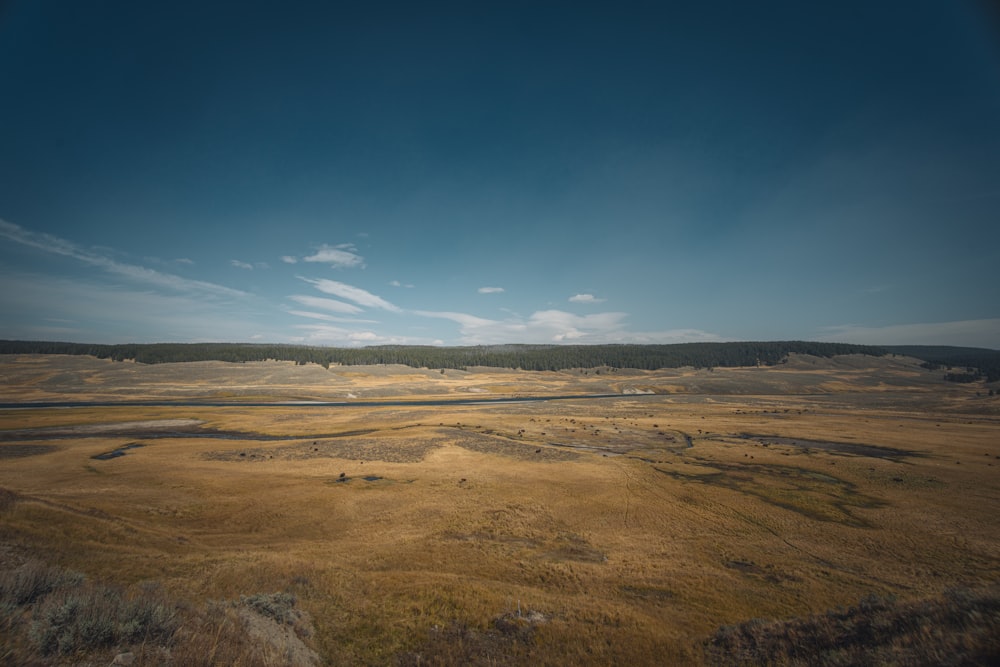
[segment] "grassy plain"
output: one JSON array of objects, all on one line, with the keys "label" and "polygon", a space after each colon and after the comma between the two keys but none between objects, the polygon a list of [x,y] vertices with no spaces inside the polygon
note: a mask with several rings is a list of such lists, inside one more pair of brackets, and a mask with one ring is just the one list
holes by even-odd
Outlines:
[{"label": "grassy plain", "polygon": [[[155,581],[164,594],[189,605],[282,591],[293,593],[316,629],[308,641],[329,664],[426,664],[470,661],[545,664],[697,664],[709,659],[704,644],[720,626],[757,618],[797,617],[854,604],[871,593],[918,600],[960,586],[979,588],[1000,584],[1000,400],[981,385],[955,385],[906,358],[796,358],[773,368],[536,373],[482,369],[463,371],[393,367],[317,367],[286,363],[137,365],[76,357],[0,357],[0,401],[63,400],[228,399],[233,407],[106,407],[0,410],[0,546],[0,570],[34,559],[82,573],[94,581],[133,586]],[[359,400],[562,395],[615,392],[612,398],[473,405],[354,407],[240,407],[247,400]],[[14,656],[54,662],[24,644]],[[102,460],[93,457],[130,445],[123,455]]]}]

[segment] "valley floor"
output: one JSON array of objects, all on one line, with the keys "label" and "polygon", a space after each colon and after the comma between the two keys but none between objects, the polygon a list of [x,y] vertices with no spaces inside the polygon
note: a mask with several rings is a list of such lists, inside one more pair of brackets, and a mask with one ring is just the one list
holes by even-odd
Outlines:
[{"label": "valley floor", "polygon": [[[176,642],[204,631],[209,601],[231,601],[220,619],[239,624],[237,601],[281,592],[294,601],[296,639],[330,664],[516,663],[549,664],[693,664],[721,659],[708,644],[719,628],[756,618],[795,618],[855,604],[870,595],[918,601],[961,586],[980,591],[1000,583],[1000,399],[987,396],[980,386],[949,384],[908,360],[794,359],[780,368],[703,371],[556,373],[421,371],[398,367],[321,369],[282,364],[138,366],[83,358],[13,357],[0,360],[5,400],[232,397],[231,407],[108,407],[0,411],[0,569],[10,573],[32,561],[84,574],[90,582],[124,587],[126,598],[154,588],[180,609],[182,630],[160,641],[174,657],[119,640],[78,651],[105,665],[120,651],[135,650],[151,665],[184,654]],[[240,406],[239,400],[508,395],[577,393],[619,393],[615,398],[483,405],[306,408]],[[10,647],[7,659],[57,663],[68,655],[31,639],[45,597],[7,607],[0,630]],[[295,642],[264,637],[240,655],[246,664],[265,664]],[[313,654],[302,650],[295,659],[309,665]]]}]

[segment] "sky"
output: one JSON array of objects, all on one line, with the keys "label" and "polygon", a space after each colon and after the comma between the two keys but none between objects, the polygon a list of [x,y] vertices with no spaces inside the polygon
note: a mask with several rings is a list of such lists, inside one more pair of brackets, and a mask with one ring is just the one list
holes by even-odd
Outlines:
[{"label": "sky", "polygon": [[968,1],[708,2],[189,2],[0,0],[0,338],[103,343],[232,341],[321,345],[553,343],[576,344],[759,340],[820,340],[857,343],[967,345],[1000,349],[1000,20],[989,4]]}]

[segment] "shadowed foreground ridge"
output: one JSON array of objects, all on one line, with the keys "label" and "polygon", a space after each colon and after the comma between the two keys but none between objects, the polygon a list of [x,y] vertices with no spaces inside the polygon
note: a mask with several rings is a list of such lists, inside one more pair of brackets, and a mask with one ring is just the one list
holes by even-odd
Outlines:
[{"label": "shadowed foreground ridge", "polygon": [[[30,560],[13,569],[0,570],[0,663],[21,665],[88,664],[94,657],[123,655],[112,664],[209,666],[219,664],[253,667],[282,664],[292,667],[312,667],[320,662],[318,655],[308,644],[313,633],[310,618],[296,607],[296,597],[288,592],[242,596],[237,601],[212,601],[197,607],[164,594],[155,582],[125,587],[90,581],[82,574]],[[8,491],[0,499],[10,498]]]},{"label": "shadowed foreground ridge", "polygon": [[722,626],[707,644],[707,656],[711,665],[841,665],[883,664],[906,665],[977,665],[1000,664],[1000,588],[994,586],[977,590],[953,589],[936,598],[902,602],[872,595],[846,610],[840,609],[821,614],[778,621],[755,619],[733,626]]}]

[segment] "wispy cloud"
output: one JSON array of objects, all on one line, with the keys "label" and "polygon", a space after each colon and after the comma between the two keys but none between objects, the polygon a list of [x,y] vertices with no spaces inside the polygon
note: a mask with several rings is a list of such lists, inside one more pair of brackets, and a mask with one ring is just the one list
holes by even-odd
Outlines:
[{"label": "wispy cloud", "polygon": [[604,342],[613,343],[644,344],[665,344],[699,342],[724,342],[732,339],[727,339],[717,334],[697,329],[685,328],[687,329],[674,329],[650,332],[640,332],[624,331],[616,336],[610,337]]},{"label": "wispy cloud", "polygon": [[141,266],[120,262],[98,252],[83,248],[72,242],[49,234],[33,232],[13,223],[0,219],[0,237],[16,243],[48,253],[72,258],[87,265],[99,268],[110,274],[135,282],[187,293],[193,292],[227,298],[248,296],[246,292],[207,282],[187,279],[173,274],[161,272]]},{"label": "wispy cloud", "polygon": [[603,338],[615,332],[621,331],[624,327],[623,321],[627,317],[627,313],[611,312],[580,316],[563,311],[555,310],[547,310],[533,313],[529,319],[529,325],[532,330],[543,332],[554,342],[564,342],[596,337]]},{"label": "wispy cloud", "polygon": [[404,284],[397,280],[393,280],[389,282],[389,285],[395,287],[414,288],[414,284]]},{"label": "wispy cloud", "polygon": [[375,331],[350,329],[324,324],[303,324],[295,327],[304,334],[297,338],[297,342],[354,347],[372,345],[405,345],[410,344],[433,345],[439,345],[442,341],[407,336],[382,334]]},{"label": "wispy cloud", "polygon": [[459,324],[463,327],[463,331],[481,328],[500,326],[502,323],[498,321],[479,317],[469,314],[447,311],[435,311],[417,310],[412,312],[419,316],[451,320]]},{"label": "wispy cloud", "polygon": [[569,298],[568,301],[575,303],[601,303],[607,300],[606,299],[598,298],[593,295],[588,293],[582,294],[577,294]]},{"label": "wispy cloud", "polygon": [[188,258],[178,258],[174,259],[175,264],[176,263],[186,265],[193,265],[194,261]]},{"label": "wispy cloud", "polygon": [[340,317],[319,312],[298,310],[291,309],[286,311],[290,314],[300,317],[330,322],[335,322],[349,324],[378,324],[377,320],[360,319],[349,317]]},{"label": "wispy cloud", "polygon": [[627,314],[620,312],[599,313],[583,316],[558,310],[538,311],[526,318],[515,315],[503,320],[494,320],[459,312],[418,310],[412,312],[416,315],[450,320],[459,324],[460,339],[458,343],[469,345],[497,344],[514,342],[529,343],[599,344],[625,342],[658,343],[717,341],[723,340],[717,335],[694,329],[680,329],[655,332],[634,332],[627,329],[626,322]]},{"label": "wispy cloud", "polygon": [[482,294],[503,293],[505,290],[501,287],[490,287],[480,287],[477,291]]},{"label": "wispy cloud", "polygon": [[295,264],[299,261],[295,256],[285,255],[280,257],[281,261],[287,264]]},{"label": "wispy cloud", "polygon": [[268,340],[281,341],[288,335],[272,327],[273,315],[248,312],[246,299],[228,301],[204,298],[201,294],[162,293],[143,287],[114,285],[105,281],[76,277],[71,279],[32,274],[6,273],[0,275],[4,290],[0,291],[0,312],[17,313],[17,318],[0,318],[0,338],[42,339],[57,334],[52,323],[66,322],[64,332],[71,340],[111,343],[177,341],[182,342],[247,340],[254,334],[263,333]]},{"label": "wispy cloud", "polygon": [[229,262],[234,267],[246,270],[252,270],[256,269],[265,270],[271,268],[266,262],[249,263],[234,259]]},{"label": "wispy cloud", "polygon": [[983,319],[930,323],[916,323],[889,325],[879,327],[851,324],[832,326],[822,330],[817,340],[876,345],[949,345],[979,347],[994,349],[1000,349],[1000,318]]},{"label": "wispy cloud", "polygon": [[325,263],[339,269],[346,268],[365,267],[364,258],[356,253],[356,247],[352,244],[348,243],[334,246],[325,244],[321,245],[313,255],[303,257],[301,261],[310,262]]},{"label": "wispy cloud", "polygon": [[364,307],[376,308],[392,312],[401,313],[402,309],[380,297],[360,288],[340,282],[327,279],[312,279],[299,276],[299,279],[312,285],[321,292],[342,298]]},{"label": "wispy cloud", "polygon": [[345,314],[357,314],[363,312],[361,308],[355,305],[327,298],[304,295],[292,295],[289,298],[298,303],[306,306],[312,308]]},{"label": "wispy cloud", "polygon": [[513,317],[503,320],[494,320],[463,313],[447,311],[413,311],[418,315],[452,320],[460,325],[461,344],[490,344],[510,342],[565,342],[586,340],[596,342],[602,341],[604,336],[621,328],[621,321],[625,318],[625,313],[607,313],[583,317],[560,311],[537,311],[528,318]]}]

